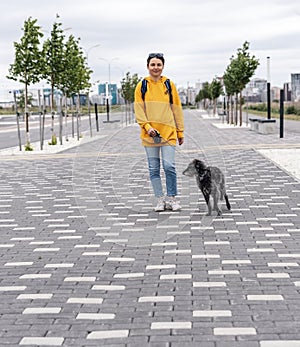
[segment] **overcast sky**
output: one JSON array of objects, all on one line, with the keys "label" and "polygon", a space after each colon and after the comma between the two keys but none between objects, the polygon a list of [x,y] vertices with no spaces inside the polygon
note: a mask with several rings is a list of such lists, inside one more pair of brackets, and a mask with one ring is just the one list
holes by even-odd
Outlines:
[{"label": "overcast sky", "polygon": [[[267,57],[270,56],[270,66],[271,84],[281,87],[284,82],[289,82],[291,73],[300,73],[300,0],[254,0],[250,1],[232,0],[82,0],[24,0],[20,1],[1,1],[0,6],[1,14],[0,29],[1,33],[0,48],[0,88],[17,88],[17,83],[6,79],[9,66],[14,60],[14,41],[19,42],[23,32],[24,21],[31,17],[37,20],[47,38],[58,13],[64,28],[69,28],[65,33],[80,38],[80,42],[85,51],[89,51],[88,58],[89,65],[93,71],[92,80],[108,81],[109,61],[111,73],[111,82],[118,83],[126,72],[136,73],[140,76],[147,75],[146,59],[149,52],[163,52],[166,60],[164,74],[170,78],[179,86],[194,86],[196,82],[210,81],[216,76],[222,76],[230,61],[230,57],[236,54],[238,48],[242,47],[244,41],[250,42],[250,53],[260,60],[260,65],[254,77],[267,78]],[[91,48],[99,43],[100,47]]]}]

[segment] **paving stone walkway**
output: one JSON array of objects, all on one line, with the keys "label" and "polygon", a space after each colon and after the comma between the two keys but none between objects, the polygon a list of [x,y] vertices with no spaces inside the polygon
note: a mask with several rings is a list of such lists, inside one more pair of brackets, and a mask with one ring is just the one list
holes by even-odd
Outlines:
[{"label": "paving stone walkway", "polygon": [[[300,148],[300,134],[286,133],[284,139],[279,139],[278,134],[260,135],[244,128],[221,129],[213,125],[221,120],[203,118],[198,110],[189,110],[185,112],[186,136],[185,145],[177,149],[178,182],[182,211],[155,213],[144,153],[139,140],[139,128],[135,125],[124,127],[103,127],[101,135],[94,141],[81,142],[80,146],[58,154],[48,154],[0,157],[0,266],[1,270],[0,285],[0,346],[80,346],[225,347],[300,347],[300,198],[300,182],[255,150],[259,148]],[[204,201],[194,180],[180,174],[193,158],[199,158],[222,169],[226,176],[227,190],[232,207],[230,212],[222,205],[223,215],[208,217]]]}]

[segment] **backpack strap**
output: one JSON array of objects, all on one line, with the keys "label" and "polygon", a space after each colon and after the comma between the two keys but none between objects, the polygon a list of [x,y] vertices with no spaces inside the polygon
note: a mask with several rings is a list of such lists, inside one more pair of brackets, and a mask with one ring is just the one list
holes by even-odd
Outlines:
[{"label": "backpack strap", "polygon": [[145,79],[142,80],[141,92],[142,96],[142,100],[145,101],[145,96],[147,89],[147,80]]},{"label": "backpack strap", "polygon": [[173,103],[172,89],[171,86],[170,79],[167,79],[164,83],[168,91],[169,95],[169,101],[172,106]]},{"label": "backpack strap", "polygon": [[[164,83],[167,89],[169,96],[169,101],[171,105],[173,104],[173,100],[171,84],[170,79],[167,79]],[[147,80],[143,78],[141,88],[142,100],[145,101],[145,95],[147,91]]]}]

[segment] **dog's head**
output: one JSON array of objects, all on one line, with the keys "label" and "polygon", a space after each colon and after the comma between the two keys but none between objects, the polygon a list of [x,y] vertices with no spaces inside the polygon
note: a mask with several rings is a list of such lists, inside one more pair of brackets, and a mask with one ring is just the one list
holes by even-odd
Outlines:
[{"label": "dog's head", "polygon": [[202,175],[206,169],[207,168],[205,164],[201,160],[195,159],[187,166],[187,168],[181,173],[184,175],[190,177],[197,175]]}]

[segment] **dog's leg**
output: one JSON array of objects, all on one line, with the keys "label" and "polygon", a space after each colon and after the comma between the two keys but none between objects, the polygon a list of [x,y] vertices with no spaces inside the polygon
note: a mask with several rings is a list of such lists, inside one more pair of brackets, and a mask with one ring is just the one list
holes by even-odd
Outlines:
[{"label": "dog's leg", "polygon": [[224,195],[226,203],[226,206],[228,210],[231,210],[231,206],[227,195],[226,192]]},{"label": "dog's leg", "polygon": [[222,212],[219,208],[218,205],[219,197],[220,195],[218,190],[217,189],[214,191],[213,198],[214,206],[214,210],[216,211],[218,216],[219,216],[223,213]]},{"label": "dog's leg", "polygon": [[207,216],[210,216],[212,211],[210,201],[210,194],[206,191],[204,189],[203,193],[208,209],[208,210]]},{"label": "dog's leg", "polygon": [[224,197],[225,193],[226,194],[225,190],[225,186],[224,181],[223,179],[220,183],[220,200],[222,201]]}]

